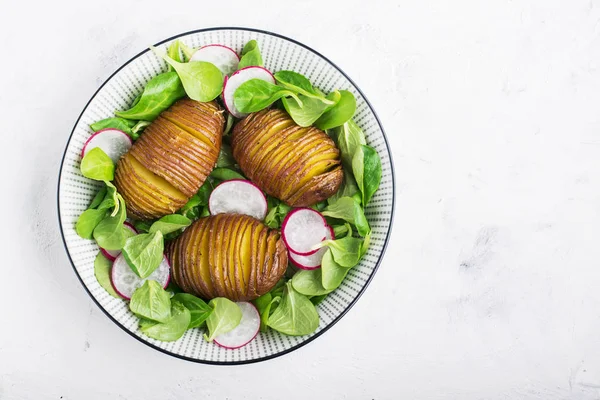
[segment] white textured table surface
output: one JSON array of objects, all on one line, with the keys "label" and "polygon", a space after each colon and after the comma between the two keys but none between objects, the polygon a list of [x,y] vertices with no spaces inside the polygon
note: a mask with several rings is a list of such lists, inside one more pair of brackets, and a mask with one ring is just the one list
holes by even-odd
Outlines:
[{"label": "white textured table surface", "polygon": [[[227,1],[121,1],[19,2],[0,0],[0,97],[2,161],[2,249],[0,303],[0,399],[541,399],[600,399],[600,0],[380,1]],[[353,78],[372,102],[386,129],[395,159],[397,178],[397,212],[392,240],[381,268],[364,296],[342,321],[316,341],[288,355],[267,362],[237,367],[216,367],[185,362],[154,351],[122,332],[90,301],[68,262],[57,227],[56,190],[60,158],[74,121],[94,91],[119,66],[148,45],[181,32],[209,26],[247,26],[270,30],[295,38],[329,57]]]}]

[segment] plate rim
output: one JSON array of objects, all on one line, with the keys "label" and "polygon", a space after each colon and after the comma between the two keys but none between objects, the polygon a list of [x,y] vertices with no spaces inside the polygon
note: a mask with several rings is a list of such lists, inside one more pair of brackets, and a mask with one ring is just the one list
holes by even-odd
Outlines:
[{"label": "plate rim", "polygon": [[320,57],[332,66],[348,80],[357,90],[362,97],[372,113],[381,131],[388,153],[391,172],[392,190],[392,204],[389,228],[381,251],[374,268],[362,288],[355,297],[341,313],[323,329],[311,337],[294,346],[279,352],[255,359],[238,361],[222,361],[202,360],[171,352],[153,344],[126,328],[105,309],[92,294],[77,270],[68,249],[61,217],[60,206],[61,178],[68,147],[81,118],[92,101],[110,80],[124,68],[139,57],[152,50],[147,48],[132,57],[107,77],[90,98],[83,108],[72,129],[65,146],[59,169],[57,191],[57,206],[59,227],[62,241],[70,263],[79,281],[90,298],[110,320],[129,335],[149,347],[169,356],[196,363],[212,365],[241,365],[262,362],[282,356],[298,349],[308,344],[325,333],[344,317],[364,293],[377,272],[385,254],[393,228],[396,201],[394,164],[391,149],[383,126],[374,108],[357,84],[337,65],[329,59],[311,47],[289,37],[273,32],[261,29],[236,26],[231,27],[223,26],[197,29],[180,33],[160,41],[153,45],[156,47],[183,36],[204,32],[222,30],[233,30],[246,31],[270,35],[289,41],[302,47]]}]

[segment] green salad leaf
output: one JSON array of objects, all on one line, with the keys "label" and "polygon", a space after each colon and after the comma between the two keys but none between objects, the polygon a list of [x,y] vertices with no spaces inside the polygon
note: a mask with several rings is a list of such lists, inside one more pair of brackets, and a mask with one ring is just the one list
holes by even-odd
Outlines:
[{"label": "green salad leaf", "polygon": [[220,70],[212,63],[201,61],[192,61],[185,63],[179,62],[173,59],[163,52],[151,46],[152,50],[174,68],[179,77],[187,95],[192,99],[197,101],[204,102],[212,101],[222,92],[223,84],[223,76]]},{"label": "green salad leaf", "polygon": [[362,202],[363,206],[366,206],[379,186],[382,175],[382,170],[381,161],[376,150],[369,146],[365,145],[361,145],[356,151],[352,160],[352,170],[359,188],[362,194]]},{"label": "green salad leaf", "polygon": [[305,296],[297,292],[293,287],[291,282],[287,282],[284,288],[283,296],[279,305],[272,314],[268,317],[268,326],[284,334],[295,336],[306,335],[314,332],[319,327],[319,317],[315,307],[311,301]]},{"label": "green salad leaf", "polygon": [[224,181],[236,179],[240,179],[244,180],[246,179],[244,176],[237,172],[229,168],[225,168],[221,167],[220,168],[216,168],[211,172],[210,177],[220,180]]},{"label": "green salad leaf", "polygon": [[250,66],[263,66],[263,60],[256,40],[250,40],[244,47],[242,51],[242,56],[238,65],[238,70]]},{"label": "green salad leaf", "polygon": [[147,221],[140,221],[136,220],[132,222],[135,228],[138,233],[148,233],[149,230],[151,226],[151,223]]},{"label": "green salad leaf", "polygon": [[248,113],[259,111],[268,107],[273,103],[281,98],[288,96],[292,97],[296,103],[301,104],[302,102],[294,92],[282,87],[260,79],[252,79],[245,82],[237,88],[234,94],[234,103],[239,112]]},{"label": "green salad leaf", "polygon": [[104,186],[100,188],[100,189],[96,194],[92,200],[92,201],[88,207],[88,209],[94,209],[98,207],[102,202],[107,192],[107,186]]},{"label": "green salad leaf", "polygon": [[340,98],[336,104],[325,112],[315,121],[314,125],[318,128],[324,130],[330,129],[342,125],[348,121],[353,117],[356,110],[356,100],[353,94],[346,90],[339,90]]},{"label": "green salad leaf", "polygon": [[327,98],[321,93],[314,88],[309,79],[295,71],[283,70],[275,73],[274,76],[279,85],[295,93],[311,98],[317,99],[327,105],[334,105],[336,101]]},{"label": "green salad leaf", "polygon": [[136,124],[136,122],[122,118],[115,117],[111,117],[96,122],[91,124],[90,127],[94,132],[101,130],[110,128],[120,130],[127,134],[135,140],[136,138],[133,137],[132,129]]},{"label": "green salad leaf", "polygon": [[310,301],[316,306],[322,302],[327,296],[327,294],[322,294],[324,295],[314,296],[310,297]]},{"label": "green salad leaf", "polygon": [[169,46],[167,50],[167,55],[172,59],[175,61],[179,62],[183,62],[183,60],[181,56],[180,46],[180,42],[177,38],[176,40],[172,42]]},{"label": "green salad leaf", "polygon": [[142,279],[146,278],[156,270],[163,260],[164,244],[163,235],[159,229],[153,233],[139,234],[129,238],[124,245],[122,249],[122,253],[128,264],[137,275]]},{"label": "green salad leaf", "polygon": [[94,265],[94,274],[97,280],[101,287],[105,289],[108,294],[116,298],[121,298],[116,292],[113,287],[111,281],[110,275],[112,266],[112,261],[108,260],[100,251],[95,258]]},{"label": "green salad leaf", "polygon": [[342,225],[337,225],[333,226],[335,239],[336,238],[340,238],[347,235],[352,235],[352,228],[349,223],[345,223]]},{"label": "green salad leaf", "polygon": [[359,235],[364,237],[371,231],[363,209],[358,201],[351,197],[342,197],[331,203],[322,211],[323,215],[328,217],[341,219],[352,224],[357,228]]},{"label": "green salad leaf", "polygon": [[322,284],[322,272],[321,268],[310,270],[300,270],[292,277],[292,285],[297,292],[307,296],[319,296],[327,294],[331,292],[331,290],[325,289]]},{"label": "green salad leaf", "polygon": [[169,294],[163,288],[159,283],[153,280],[146,280],[143,285],[135,290],[131,298],[129,305],[130,310],[139,317],[159,322],[167,322],[171,317],[171,302]]},{"label": "green salad leaf", "polygon": [[171,215],[167,215],[162,217],[158,220],[153,223],[149,229],[149,233],[154,233],[160,231],[163,236],[173,232],[175,232],[190,225],[192,221],[184,215],[176,214]]},{"label": "green salad leaf", "polygon": [[293,98],[285,97],[281,99],[283,105],[285,109],[297,125],[304,127],[312,125],[330,106],[326,103],[321,98],[309,97],[300,94],[298,96],[300,103]]},{"label": "green salad leaf", "polygon": [[336,262],[343,267],[352,267],[359,263],[361,255],[361,247],[363,244],[364,239],[356,238],[351,236],[347,236],[342,238],[334,240],[326,240],[321,242],[321,246],[328,246]]},{"label": "green salad leaf", "polygon": [[120,210],[120,203],[118,199],[118,195],[116,187],[110,182],[107,181],[105,182],[107,191],[105,196],[101,203],[97,206],[99,210],[107,210],[113,208],[113,212],[109,215],[115,217]]},{"label": "green salad leaf", "polygon": [[115,167],[113,162],[107,154],[103,150],[97,147],[89,151],[83,158],[80,166],[82,175],[90,179],[102,181],[110,181],[114,179],[114,173]]},{"label": "green salad leaf", "polygon": [[334,195],[327,199],[327,202],[330,204],[334,202],[343,197],[351,197],[356,199],[359,203],[363,200],[353,175],[350,171],[344,169],[344,179],[338,190]]},{"label": "green salad leaf", "polygon": [[331,249],[328,249],[324,255],[321,262],[322,286],[324,288],[331,291],[335,290],[341,283],[346,276],[351,267],[344,267],[338,264],[334,259]]},{"label": "green salad leaf", "polygon": [[349,120],[344,124],[329,131],[328,131],[330,135],[335,142],[341,153],[342,162],[345,170],[345,176],[352,170],[352,160],[354,155],[361,145],[366,145],[366,141],[364,133],[353,120]]},{"label": "green salad leaf", "polygon": [[164,323],[157,322],[146,319],[140,319],[140,330],[146,335],[152,338],[163,341],[175,341],[182,337],[190,324],[191,316],[190,312],[181,302],[174,300],[171,303],[171,317]]},{"label": "green salad leaf", "polygon": [[229,168],[235,166],[236,162],[233,157],[232,150],[231,146],[225,143],[222,143],[216,166],[218,168],[222,167]]},{"label": "green salad leaf", "polygon": [[144,129],[152,123],[151,121],[139,120],[131,129],[131,136],[133,140],[137,140]]},{"label": "green salad leaf", "polygon": [[178,293],[173,296],[172,300],[177,301],[184,305],[190,312],[191,319],[187,329],[189,329],[201,326],[214,310],[205,302],[201,299],[197,297],[187,293]]},{"label": "green salad leaf", "polygon": [[177,73],[172,71],[169,71],[156,76],[149,81],[144,89],[139,100],[133,107],[128,110],[115,112],[116,116],[127,119],[137,120],[152,121],[163,111],[170,107],[177,100],[185,96],[186,92]]},{"label": "green salad leaf", "polygon": [[80,215],[76,223],[75,228],[76,231],[79,236],[85,239],[92,239],[94,230],[98,225],[105,217],[107,213],[107,210],[91,209],[87,209]]},{"label": "green salad leaf", "polygon": [[227,298],[218,297],[211,300],[209,304],[213,310],[212,312],[206,320],[209,334],[208,335],[204,334],[204,339],[210,342],[218,335],[229,332],[239,325],[242,317],[242,313],[238,305]]},{"label": "green salad leaf", "polygon": [[119,206],[117,215],[105,217],[95,228],[93,232],[93,236],[99,246],[107,250],[120,250],[124,245],[127,238],[133,233],[122,224],[126,218],[126,206],[124,200],[121,195],[117,194]]},{"label": "green salad leaf", "polygon": [[196,51],[196,49],[189,47],[184,43],[180,41],[179,46],[183,54],[188,61],[190,60],[193,55]]}]

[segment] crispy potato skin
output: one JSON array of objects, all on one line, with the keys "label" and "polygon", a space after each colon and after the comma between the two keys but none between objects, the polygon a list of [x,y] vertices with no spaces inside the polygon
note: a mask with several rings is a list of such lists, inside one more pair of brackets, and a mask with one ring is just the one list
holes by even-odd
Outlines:
[{"label": "crispy potato skin", "polygon": [[[198,219],[176,239],[166,245],[167,256],[171,262],[173,277],[178,286],[190,293],[207,300],[222,296],[234,301],[245,301],[252,300],[266,293],[281,279],[288,265],[287,249],[278,231],[269,229],[261,222],[247,215],[233,214],[220,214]],[[243,279],[243,262],[235,243],[250,242],[248,259],[250,263],[249,279]],[[205,282],[202,276],[202,271],[209,271],[211,282]],[[209,237],[207,241],[199,240],[203,237]]]},{"label": "crispy potato skin", "polygon": [[340,152],[326,133],[314,127],[298,127],[284,110],[272,109],[252,113],[234,127],[232,142],[233,155],[245,175],[271,196],[281,199],[289,205],[296,207],[313,205],[328,198],[337,192],[343,180],[343,172],[340,159]]},{"label": "crispy potato skin", "polygon": [[126,155],[121,158],[117,164],[114,184],[125,200],[129,217],[140,220],[149,220],[173,213],[184,205],[190,197],[196,193],[216,164],[220,148],[225,121],[222,110],[216,102],[201,103],[187,98],[178,101],[148,126]]}]

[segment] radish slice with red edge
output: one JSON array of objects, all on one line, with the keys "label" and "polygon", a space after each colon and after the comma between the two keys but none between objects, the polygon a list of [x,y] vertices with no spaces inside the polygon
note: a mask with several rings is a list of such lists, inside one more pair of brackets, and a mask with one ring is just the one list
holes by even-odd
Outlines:
[{"label": "radish slice with red edge", "polygon": [[237,71],[230,77],[225,77],[223,93],[223,101],[228,111],[236,118],[242,118],[249,114],[245,113],[242,113],[238,111],[234,104],[234,92],[244,83],[252,79],[259,79],[275,84],[275,79],[271,73],[265,68],[257,66],[250,66]]},{"label": "radish slice with red edge", "polygon": [[218,44],[211,44],[202,47],[195,52],[190,59],[190,61],[202,61],[211,63],[217,67],[224,75],[228,75],[237,70],[240,59],[236,52],[232,49],[226,46]]},{"label": "radish slice with red edge", "polygon": [[129,301],[135,290],[143,285],[146,280],[156,280],[164,289],[168,286],[170,279],[170,264],[166,257],[163,257],[163,260],[159,266],[151,275],[144,279],[140,278],[130,267],[122,254],[120,254],[113,263],[111,274],[111,282],[113,287],[118,294]]},{"label": "radish slice with red edge", "polygon": [[[100,250],[106,258],[107,258],[112,261],[116,261],[114,260],[121,254],[121,250],[108,250],[101,248],[100,249]],[[127,222],[124,222],[124,226],[128,229],[135,234],[137,234],[138,233],[134,226]]]},{"label": "radish slice with red edge", "polygon": [[322,214],[317,211],[310,208],[297,208],[288,213],[282,224],[281,230],[283,239],[289,251],[302,256],[306,256],[314,254],[319,250],[313,248],[324,240],[329,231],[328,225]]},{"label": "radish slice with red edge", "polygon": [[[306,256],[299,255],[292,252],[288,253],[291,263],[300,269],[309,270],[320,268],[323,256],[329,247],[325,246],[319,249],[313,254]],[[328,231],[326,235],[326,240],[335,239],[334,232],[332,227],[328,226]]]},{"label": "radish slice with red edge", "polygon": [[210,195],[208,204],[211,215],[223,213],[233,213],[249,215],[259,220],[263,220],[267,212],[267,200],[264,194],[255,184],[247,180],[235,179],[223,182],[216,187]]},{"label": "radish slice with red edge", "polygon": [[99,148],[105,152],[111,159],[115,163],[130,149],[133,143],[130,137],[124,132],[120,130],[108,128],[96,132],[87,140],[83,147],[81,156],[84,157],[88,152],[94,148]]},{"label": "radish slice with red edge", "polygon": [[227,349],[236,349],[244,346],[252,341],[258,334],[260,327],[260,315],[254,304],[247,302],[236,302],[242,313],[242,319],[237,327],[230,331],[217,336],[214,338],[214,342],[218,345]]}]

